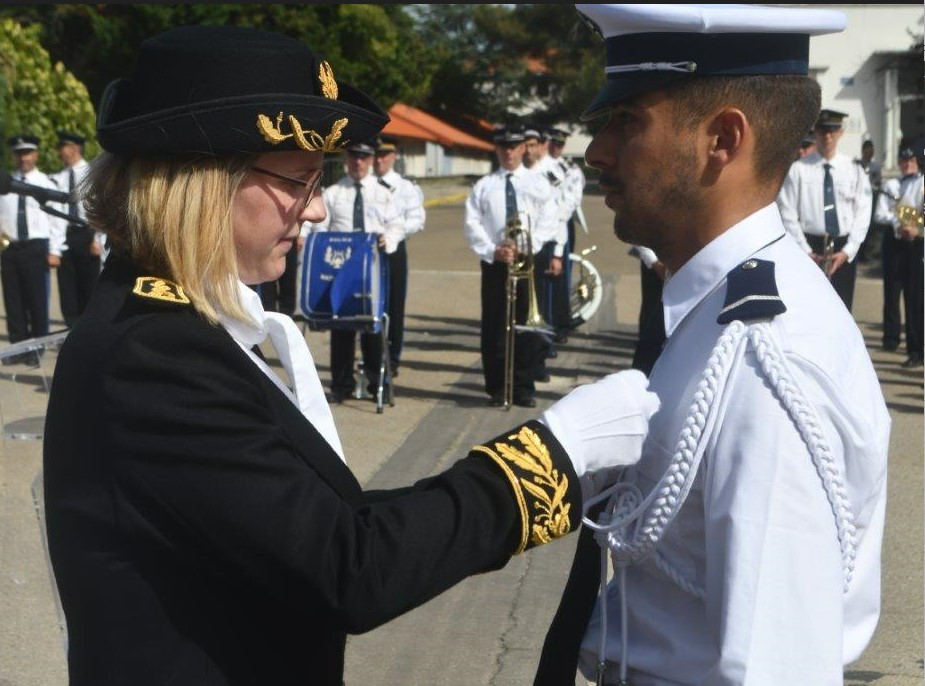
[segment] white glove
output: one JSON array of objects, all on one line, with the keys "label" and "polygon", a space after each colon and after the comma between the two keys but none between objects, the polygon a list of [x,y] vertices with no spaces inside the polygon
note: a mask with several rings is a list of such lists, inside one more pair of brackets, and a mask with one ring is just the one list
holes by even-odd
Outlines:
[{"label": "white glove", "polygon": [[540,419],[552,432],[568,454],[579,477],[585,498],[609,484],[595,484],[594,473],[634,464],[640,459],[642,446],[648,432],[649,419],[659,409],[660,403],[657,395],[647,390],[649,380],[639,370],[627,370],[609,375],[595,382],[577,387],[545,411]]}]

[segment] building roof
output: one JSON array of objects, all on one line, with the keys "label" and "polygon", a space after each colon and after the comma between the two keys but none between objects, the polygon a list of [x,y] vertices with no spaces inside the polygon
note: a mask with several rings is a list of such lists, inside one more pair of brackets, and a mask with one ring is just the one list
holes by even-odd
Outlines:
[{"label": "building roof", "polygon": [[388,111],[391,120],[385,127],[382,132],[389,135],[438,143],[446,148],[460,148],[475,149],[490,152],[494,151],[494,146],[490,143],[475,137],[448,124],[417,108],[401,103],[395,103]]}]

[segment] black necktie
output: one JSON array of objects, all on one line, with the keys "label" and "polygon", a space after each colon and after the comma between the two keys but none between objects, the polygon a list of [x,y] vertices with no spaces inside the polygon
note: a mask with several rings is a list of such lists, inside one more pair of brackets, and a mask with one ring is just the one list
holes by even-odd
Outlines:
[{"label": "black necktie", "polygon": [[355,194],[353,212],[353,225],[354,231],[365,231],[364,207],[362,193],[361,194],[362,184],[358,181],[354,181]]},{"label": "black necktie", "polygon": [[506,176],[505,189],[506,213],[506,218],[509,222],[513,218],[517,218],[518,212],[517,203],[515,191],[511,180],[512,174],[507,172]]},{"label": "black necktie", "polygon": [[[26,196],[21,194],[18,199],[17,224],[17,240],[24,241],[28,240],[28,229],[26,211]],[[21,174],[20,179],[25,183],[25,178],[24,174]]]},{"label": "black necktie", "polygon": [[825,231],[833,236],[839,236],[839,226],[835,202],[835,196],[833,180],[831,173],[831,165],[828,163],[823,164],[825,172],[824,179],[824,211]]},{"label": "black necktie", "polygon": [[[71,223],[75,223],[75,221],[78,217],[78,210],[76,202],[69,202],[68,213]],[[68,189],[72,199],[76,183],[74,169],[70,167],[69,172],[69,185]]]}]

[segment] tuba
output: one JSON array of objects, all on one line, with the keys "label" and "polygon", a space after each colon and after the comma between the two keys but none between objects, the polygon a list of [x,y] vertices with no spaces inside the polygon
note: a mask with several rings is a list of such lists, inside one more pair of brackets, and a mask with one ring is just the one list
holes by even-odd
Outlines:
[{"label": "tuba", "polygon": [[[543,318],[538,306],[535,287],[535,264],[532,246],[532,235],[529,227],[525,228],[518,217],[513,217],[508,222],[505,229],[505,242],[513,246],[515,254],[513,262],[509,266],[506,293],[505,349],[504,364],[504,408],[509,409],[512,403],[513,387],[515,337],[517,331],[538,333],[551,336],[553,330]],[[517,285],[520,280],[527,280],[528,309],[525,324],[516,324]]]}]

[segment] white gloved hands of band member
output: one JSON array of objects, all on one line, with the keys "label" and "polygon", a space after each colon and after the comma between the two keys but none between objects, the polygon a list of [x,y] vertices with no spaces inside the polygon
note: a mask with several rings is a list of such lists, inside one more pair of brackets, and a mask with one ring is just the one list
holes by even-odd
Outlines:
[{"label": "white gloved hands of band member", "polygon": [[642,447],[647,434],[651,416],[660,408],[659,396],[648,390],[648,378],[639,370],[626,370],[576,388],[545,411],[539,418],[552,432],[568,454],[580,480],[584,498],[588,499],[608,486],[607,479],[599,478],[617,468],[634,464],[640,459]]}]

